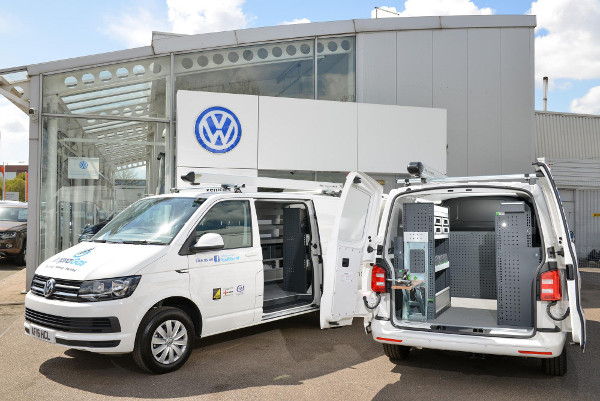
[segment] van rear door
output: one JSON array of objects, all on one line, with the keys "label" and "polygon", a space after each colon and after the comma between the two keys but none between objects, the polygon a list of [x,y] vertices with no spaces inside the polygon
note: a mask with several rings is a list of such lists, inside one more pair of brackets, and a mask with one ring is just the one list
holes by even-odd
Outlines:
[{"label": "van rear door", "polygon": [[360,288],[362,267],[364,263],[373,263],[375,259],[375,242],[381,201],[383,190],[381,185],[367,175],[357,172],[352,172],[347,177],[340,199],[340,209],[335,220],[329,247],[324,263],[324,275],[323,292],[320,309],[320,318],[321,328],[336,327],[351,324],[354,316],[363,316],[367,313],[362,302],[363,293]]},{"label": "van rear door", "polygon": [[586,322],[583,308],[581,304],[580,283],[580,279],[577,256],[575,252],[575,248],[571,240],[566,218],[555,183],[552,177],[549,167],[544,162],[537,162],[536,169],[539,183],[542,190],[547,201],[551,216],[551,219],[558,236],[562,238],[563,250],[556,250],[559,255],[563,258],[566,268],[566,274],[567,292],[569,300],[571,328],[573,341],[580,344],[582,350],[585,350],[586,338]]}]

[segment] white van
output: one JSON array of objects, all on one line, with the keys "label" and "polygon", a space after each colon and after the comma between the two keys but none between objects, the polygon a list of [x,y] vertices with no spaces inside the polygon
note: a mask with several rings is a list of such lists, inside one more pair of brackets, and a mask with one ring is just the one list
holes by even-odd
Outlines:
[{"label": "white van", "polygon": [[[339,197],[297,192],[221,193],[200,189],[149,197],[138,201],[114,218],[88,242],[83,242],[48,259],[38,267],[25,300],[25,330],[28,335],[54,344],[101,353],[133,353],[136,364],[149,372],[162,373],[172,371],[183,365],[192,351],[194,339],[318,310],[321,297],[324,252],[339,205]],[[330,184],[326,188],[342,190],[340,184]],[[294,181],[294,188],[299,188],[300,181]]]},{"label": "white van", "polygon": [[[343,207],[340,228],[335,230],[325,264],[324,289],[321,305],[321,328],[349,325],[354,315],[364,317],[366,330],[376,341],[382,343],[386,356],[396,360],[405,358],[412,347],[417,347],[478,353],[541,358],[543,370],[550,375],[563,375],[566,371],[567,332],[584,350],[586,322],[580,300],[580,279],[575,252],[559,197],[548,167],[541,161],[535,164],[536,174],[507,176],[408,180],[404,187],[392,191],[383,205],[380,186],[368,177],[353,178],[362,181],[361,187],[346,185],[341,200]],[[351,223],[358,214],[366,219],[360,224]]]}]

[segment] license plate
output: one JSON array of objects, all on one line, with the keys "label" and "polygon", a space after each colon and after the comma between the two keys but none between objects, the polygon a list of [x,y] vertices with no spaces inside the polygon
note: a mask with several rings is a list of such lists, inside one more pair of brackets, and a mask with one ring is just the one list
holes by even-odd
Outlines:
[{"label": "license plate", "polygon": [[40,340],[51,343],[56,343],[55,335],[55,331],[31,324],[30,325],[30,330],[29,335]]}]

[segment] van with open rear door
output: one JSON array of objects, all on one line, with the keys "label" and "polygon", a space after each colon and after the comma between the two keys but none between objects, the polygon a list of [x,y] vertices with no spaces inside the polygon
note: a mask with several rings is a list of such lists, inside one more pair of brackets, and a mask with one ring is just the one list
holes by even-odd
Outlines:
[{"label": "van with open rear door", "polygon": [[[417,179],[407,180],[402,188],[393,190],[384,202],[379,184],[364,174],[352,173],[341,195],[342,206],[336,221],[324,268],[324,289],[321,301],[321,328],[350,325],[353,317],[364,317],[366,331],[382,344],[386,355],[395,361],[407,357],[412,347],[416,347],[476,353],[540,358],[543,370],[550,375],[564,375],[567,369],[567,335],[584,350],[586,341],[586,323],[580,296],[580,278],[574,248],[558,193],[547,165],[540,161],[535,164],[535,174],[503,176]],[[411,163],[414,174],[418,177],[423,165]],[[359,221],[352,216],[362,216]]]}]

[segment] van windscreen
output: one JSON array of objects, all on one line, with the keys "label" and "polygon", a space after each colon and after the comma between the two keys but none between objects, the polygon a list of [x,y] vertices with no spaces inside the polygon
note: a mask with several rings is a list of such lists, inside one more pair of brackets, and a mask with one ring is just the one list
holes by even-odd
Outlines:
[{"label": "van windscreen", "polygon": [[193,213],[197,210],[205,200],[204,198],[151,198],[143,199],[130,206],[112,220],[90,240],[98,242],[165,245],[170,243]]}]

